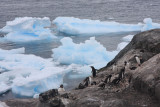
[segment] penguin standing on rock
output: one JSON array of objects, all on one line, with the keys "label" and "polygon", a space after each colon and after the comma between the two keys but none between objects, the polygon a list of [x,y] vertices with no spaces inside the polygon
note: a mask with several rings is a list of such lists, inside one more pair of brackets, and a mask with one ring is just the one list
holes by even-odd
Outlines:
[{"label": "penguin standing on rock", "polygon": [[117,64],[115,63],[112,68],[112,71],[115,72],[117,71]]},{"label": "penguin standing on rock", "polygon": [[135,58],[138,65],[139,67],[141,64],[141,62],[138,56],[136,55],[135,54]]},{"label": "penguin standing on rock", "polygon": [[110,74],[111,75],[107,75],[104,81],[106,83],[110,82],[111,80],[112,75]]},{"label": "penguin standing on rock", "polygon": [[96,69],[92,66],[90,66],[92,70],[92,76],[95,77],[96,77]]}]

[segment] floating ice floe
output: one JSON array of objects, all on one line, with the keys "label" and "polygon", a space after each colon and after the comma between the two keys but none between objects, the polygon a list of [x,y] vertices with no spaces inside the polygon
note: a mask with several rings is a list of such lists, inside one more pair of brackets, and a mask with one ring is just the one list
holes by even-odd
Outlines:
[{"label": "floating ice floe", "polygon": [[[107,64],[120,50],[125,45],[119,45],[117,49],[117,50],[111,52],[106,50],[100,43],[96,41],[94,37],[91,37],[90,40],[87,40],[83,43],[77,44],[73,43],[72,39],[68,37],[61,39],[62,45],[57,48],[53,49],[53,58],[55,62],[52,59],[46,59],[33,55],[27,55],[22,53],[25,53],[25,49],[23,48],[8,50],[6,50],[0,49],[0,67],[3,72],[0,75],[0,85],[4,87],[0,89],[0,93],[4,93],[5,91],[12,90],[13,93],[19,96],[22,96],[35,97],[40,93],[53,88],[58,88],[60,84],[65,83],[63,80],[64,75],[69,72],[74,72],[69,75],[70,76],[68,77],[72,79],[85,77],[91,75],[91,70],[90,66],[94,66],[97,69],[101,68]],[[54,63],[58,62],[62,64],[66,64],[69,65],[64,67],[58,66]]]},{"label": "floating ice floe", "polygon": [[100,62],[107,62],[111,60],[117,53],[118,52],[111,52],[107,51],[105,47],[95,40],[95,37],[91,37],[90,40],[86,40],[85,43],[83,43],[77,44],[73,43],[72,39],[68,37],[66,37],[62,39],[61,40],[62,45],[57,48],[53,49],[53,54],[52,56],[54,60],[61,63],[62,64],[66,64],[68,65],[74,63],[72,64],[88,65]]},{"label": "floating ice floe", "polygon": [[143,20],[144,24],[143,29],[142,27],[141,31],[145,31],[153,29],[160,28],[160,24],[156,23],[153,23],[151,18],[146,18]]},{"label": "floating ice floe", "polygon": [[115,22],[108,22],[104,21],[104,22],[97,20],[84,19],[80,19],[72,17],[58,17],[54,20],[53,21],[53,25],[54,23],[57,27],[57,31],[68,34],[73,35],[98,35],[110,33],[128,32],[135,31],[140,31],[140,29],[141,29],[143,25],[139,24],[123,24]]},{"label": "floating ice floe", "polygon": [[65,69],[65,72],[72,72],[68,77],[72,79],[85,77],[91,75],[91,70],[90,66],[94,66],[97,69],[99,69],[105,66],[106,66],[106,64],[116,56],[118,52],[124,48],[129,42],[129,41],[119,43],[116,50],[114,51],[107,51],[105,47],[95,40],[95,37],[91,37],[88,41],[87,39],[84,43],[81,43],[77,44],[73,42],[71,38],[67,37],[66,37],[62,39],[61,40],[62,45],[52,50],[53,52],[52,56],[54,60],[62,64],[65,64],[69,66]]},{"label": "floating ice floe", "polygon": [[0,86],[2,86],[4,87],[0,89],[0,93],[3,93],[8,90],[12,90],[13,93],[19,96],[26,96],[30,97],[36,94],[38,94],[47,90],[54,88],[58,88],[61,83],[62,85],[63,81],[63,73],[64,69],[60,67],[57,67],[55,63],[51,61],[53,60],[51,59],[44,59],[40,57],[33,55],[28,55],[22,54],[20,53],[24,53],[24,48],[19,48],[21,49],[7,50],[0,50],[0,68],[3,69],[3,73],[1,74],[0,75]]},{"label": "floating ice floe", "polygon": [[25,17],[18,17],[20,18],[15,18],[15,20],[11,21],[9,21],[7,22],[5,27],[3,27],[0,31],[8,34],[6,35],[5,35],[3,39],[11,41],[15,41],[22,42],[35,40],[48,39],[55,38],[57,37],[52,34],[50,29],[46,27],[52,26],[51,25],[51,22],[49,18],[46,17],[42,18]]},{"label": "floating ice floe", "polygon": [[11,87],[2,82],[0,82],[0,88],[1,86],[0,90],[0,94],[2,94],[6,92],[11,89]]},{"label": "floating ice floe", "polygon": [[115,22],[111,22],[95,20],[86,19],[82,19],[71,17],[58,17],[54,20],[53,21],[53,25],[54,23],[57,27],[57,31],[60,32],[71,35],[99,35],[113,33],[130,32],[139,31],[144,31],[157,28],[160,28],[160,24],[156,23],[152,23],[152,19],[150,18],[145,18],[143,22],[145,23],[133,24],[126,24]]}]

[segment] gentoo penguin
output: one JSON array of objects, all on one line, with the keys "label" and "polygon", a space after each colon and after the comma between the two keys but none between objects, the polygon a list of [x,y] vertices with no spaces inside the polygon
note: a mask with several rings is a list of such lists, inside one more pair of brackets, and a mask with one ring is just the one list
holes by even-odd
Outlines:
[{"label": "gentoo penguin", "polygon": [[111,74],[109,75],[107,75],[104,81],[106,83],[108,83],[108,79],[110,83],[110,81],[112,76]]},{"label": "gentoo penguin", "polygon": [[91,85],[92,81],[92,79],[90,75],[89,77],[89,85]]},{"label": "gentoo penguin", "polygon": [[89,77],[86,77],[85,81],[84,79],[84,86],[89,87],[87,86],[91,85],[92,81],[92,79],[89,75]]},{"label": "gentoo penguin", "polygon": [[96,77],[96,70],[93,66],[89,66],[92,68],[92,73],[93,77]]},{"label": "gentoo penguin", "polygon": [[58,92],[64,92],[65,90],[63,86],[63,85],[62,83],[58,89]]},{"label": "gentoo penguin", "polygon": [[130,67],[130,63],[126,61],[124,62],[125,70],[128,70]]},{"label": "gentoo penguin", "polygon": [[117,71],[117,67],[116,63],[115,63],[112,68],[112,71],[115,72]]},{"label": "gentoo penguin", "polygon": [[139,66],[141,65],[139,57],[136,55],[135,56],[136,61]]}]

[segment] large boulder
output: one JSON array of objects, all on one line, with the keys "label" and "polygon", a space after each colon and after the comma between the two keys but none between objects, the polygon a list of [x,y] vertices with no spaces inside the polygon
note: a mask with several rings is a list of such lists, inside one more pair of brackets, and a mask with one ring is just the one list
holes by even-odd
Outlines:
[{"label": "large boulder", "polygon": [[133,79],[132,78],[134,88],[141,92],[146,93],[150,95],[153,95],[160,99],[160,54],[158,54],[154,56],[144,63],[138,68],[135,71],[131,71]]}]

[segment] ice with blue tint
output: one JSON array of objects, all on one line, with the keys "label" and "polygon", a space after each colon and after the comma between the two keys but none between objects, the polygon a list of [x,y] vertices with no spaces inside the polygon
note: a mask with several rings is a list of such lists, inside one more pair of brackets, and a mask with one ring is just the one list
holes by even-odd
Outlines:
[{"label": "ice with blue tint", "polygon": [[87,39],[84,43],[81,43],[77,44],[73,42],[71,38],[67,37],[66,37],[62,39],[61,40],[62,45],[57,48],[53,49],[53,54],[52,56],[54,60],[55,61],[59,62],[59,63],[68,65],[68,66],[65,70],[65,72],[72,72],[74,73],[70,73],[69,78],[71,78],[72,79],[85,77],[91,75],[91,70],[90,66],[94,66],[97,69],[104,67],[107,63],[115,57],[119,51],[123,49],[129,42],[130,41],[125,41],[119,44],[118,45],[116,50],[114,51],[107,51],[105,47],[95,40],[95,37],[91,37],[88,41]]},{"label": "ice with blue tint", "polygon": [[[0,93],[4,93],[5,91],[12,90],[13,93],[19,96],[23,96],[34,97],[40,93],[53,88],[58,88],[60,84],[65,83],[63,80],[64,75],[69,72],[73,72],[75,73],[70,73],[69,78],[73,79],[76,78],[80,78],[85,77],[91,75],[91,70],[90,66],[94,66],[97,69],[101,68],[107,64],[124,46],[122,43],[122,45],[118,45],[117,50],[111,52],[107,51],[105,47],[95,40],[95,37],[91,37],[88,41],[87,39],[84,43],[75,44],[72,40],[71,38],[67,37],[61,40],[62,45],[57,48],[53,49],[53,58],[47,59],[42,58],[31,54],[26,55],[25,52],[25,48],[14,49],[10,50],[6,50],[0,49],[0,69],[1,67],[2,74],[0,74],[0,85],[4,87],[0,89]],[[57,63],[66,64],[68,64],[65,66],[57,66]],[[125,46],[127,43],[129,42],[125,42]],[[53,61],[54,58],[54,63]]]},{"label": "ice with blue tint", "polygon": [[1,73],[0,76],[0,85],[5,87],[0,89],[0,93],[2,93],[6,91],[11,89],[14,94],[21,96],[27,96],[31,97],[32,96],[53,88],[58,88],[61,83],[62,85],[63,81],[63,74],[64,68],[58,67],[57,68],[56,63],[52,62],[52,59],[44,59],[40,57],[33,55],[31,55],[21,54],[26,52],[24,48],[19,48],[21,49],[5,50],[0,49],[0,67],[3,71],[2,75]]},{"label": "ice with blue tint", "polygon": [[140,31],[143,25],[141,24],[123,24],[115,22],[110,22],[104,21],[104,22],[97,20],[84,19],[80,19],[72,17],[58,17],[54,20],[53,21],[53,25],[54,23],[57,27],[57,31],[72,35],[90,35],[94,34],[95,35],[99,35],[108,33],[112,33],[127,32],[136,31]]},{"label": "ice with blue tint", "polygon": [[125,42],[130,42],[132,39],[134,35],[128,35],[122,38]]},{"label": "ice with blue tint", "polygon": [[99,35],[111,33],[129,32],[138,31],[144,31],[156,28],[160,28],[160,24],[156,23],[152,23],[152,19],[150,18],[145,18],[143,22],[145,23],[131,24],[126,24],[115,22],[111,22],[95,20],[86,19],[82,19],[71,17],[58,17],[54,20],[53,21],[53,25],[54,23],[57,27],[57,31],[60,32],[71,35]]},{"label": "ice with blue tint", "polygon": [[117,49],[119,51],[123,49],[123,48],[127,46],[128,42],[122,42],[118,44]]},{"label": "ice with blue tint", "polygon": [[160,24],[156,23],[153,23],[151,18],[146,18],[142,21],[145,23],[142,29],[141,30],[141,31],[145,31],[153,29],[160,28]]},{"label": "ice with blue tint", "polygon": [[[113,33],[131,32],[136,31],[144,31],[157,28],[160,28],[160,24],[156,23],[153,23],[151,18],[148,18],[144,19],[143,23],[135,24],[125,24],[112,21],[112,22],[107,21],[103,21],[86,19],[82,19],[71,17],[57,17],[54,21],[53,19],[53,24],[56,25],[56,31],[66,34],[71,35],[82,35],[80,36],[89,35],[95,35],[93,36],[99,35]],[[7,40],[17,42],[23,42],[37,40],[45,39],[49,39],[58,38],[52,33],[53,31],[49,28],[53,28],[50,26],[54,26],[51,23],[50,19],[47,17],[42,18],[30,17],[17,17],[19,18],[14,18],[16,19],[12,21],[8,21],[5,26],[1,29],[0,28],[0,32],[7,33],[2,40]]]},{"label": "ice with blue tint", "polygon": [[[107,62],[111,60],[115,54],[117,54],[115,51],[115,53],[107,51],[105,47],[95,40],[95,37],[91,37],[90,40],[86,40],[85,43],[83,43],[77,44],[73,42],[71,38],[67,37],[66,37],[62,39],[61,40],[62,45],[57,48],[53,49],[53,54],[52,56],[54,60],[61,63],[62,64],[66,64],[68,65],[74,63],[72,64],[88,65],[100,62]],[[113,56],[109,56],[112,54]]]},{"label": "ice with blue tint", "polygon": [[23,42],[28,41],[35,40],[55,38],[57,37],[55,36],[51,33],[51,31],[48,27],[52,26],[51,25],[51,22],[49,18],[46,17],[42,18],[26,17],[20,17],[16,18],[14,19],[16,20],[10,21],[7,22],[5,27],[3,27],[0,31],[8,34],[2,39],[13,41]]},{"label": "ice with blue tint", "polygon": [[119,43],[117,47],[117,51],[119,51],[126,47],[130,41],[131,41],[134,36],[135,35],[128,35],[122,38],[123,42]]},{"label": "ice with blue tint", "polygon": [[25,48],[23,47],[21,48],[9,50],[6,50],[0,49],[0,53],[3,54],[20,54],[25,53]]},{"label": "ice with blue tint", "polygon": [[11,87],[2,82],[0,82],[0,86],[1,86],[0,90],[0,94],[2,94],[11,89]]},{"label": "ice with blue tint", "polygon": [[83,78],[89,76],[93,75],[92,74],[91,71],[91,67],[89,66],[93,66],[97,69],[99,69],[105,66],[107,66],[105,65],[109,62],[101,62],[97,63],[89,65],[81,65],[73,64],[69,65],[68,69],[66,69],[74,72],[68,76],[70,77],[68,78],[74,79],[79,78]]}]

